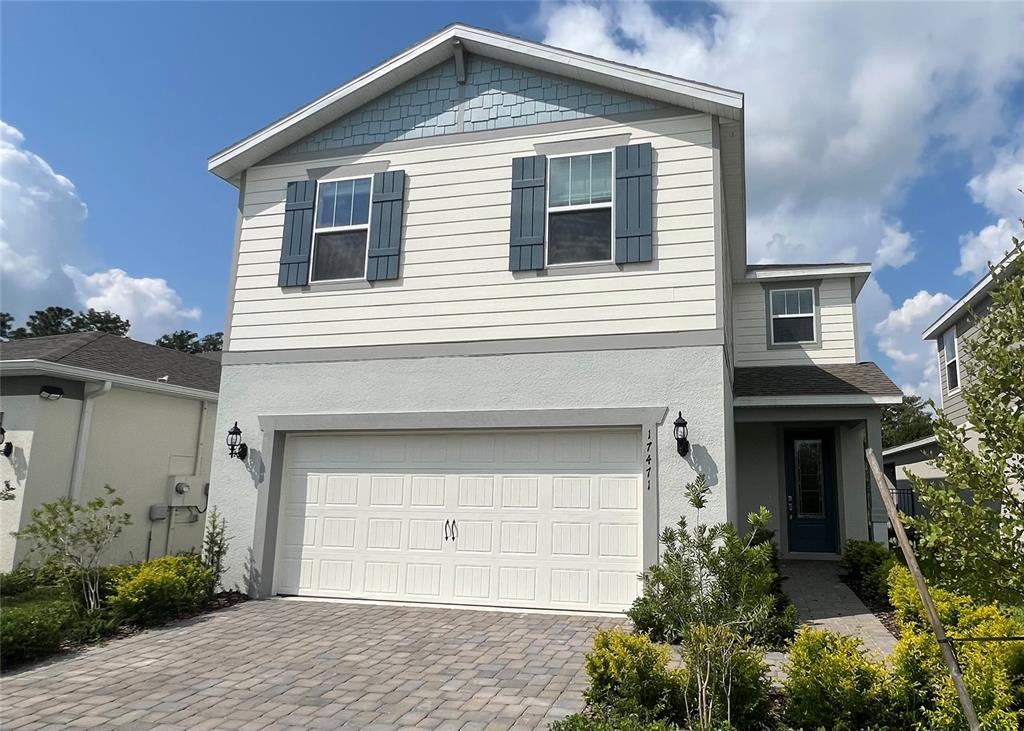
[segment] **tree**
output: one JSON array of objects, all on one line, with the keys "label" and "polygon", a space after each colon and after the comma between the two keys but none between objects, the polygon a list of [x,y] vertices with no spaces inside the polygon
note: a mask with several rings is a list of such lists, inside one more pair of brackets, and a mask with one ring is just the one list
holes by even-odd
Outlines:
[{"label": "tree", "polygon": [[87,311],[81,312],[70,320],[71,332],[98,331],[122,337],[127,336],[130,328],[130,321],[108,310],[100,311],[91,308]]},{"label": "tree", "polygon": [[965,356],[962,360],[966,372],[959,392],[967,408],[967,420],[978,437],[973,445],[965,426],[957,427],[940,410],[934,428],[941,451],[934,464],[946,474],[945,480],[934,485],[918,477],[911,478],[927,514],[910,522],[918,532],[920,552],[933,582],[984,601],[1000,601],[1024,607],[1024,250],[1019,239],[1013,238],[1015,257],[1000,268],[990,267],[996,283],[991,292],[992,303],[983,317],[977,318],[977,333],[964,343]]},{"label": "tree", "polygon": [[9,312],[0,312],[0,337],[8,338],[11,335],[13,322],[14,318]]},{"label": "tree", "polygon": [[933,431],[932,417],[928,410],[927,405],[920,396],[904,396],[901,404],[885,407],[882,412],[881,420],[882,442],[884,448],[905,444],[932,435]]},{"label": "tree", "polygon": [[172,333],[163,335],[154,342],[158,346],[193,354],[197,353],[218,351],[222,350],[223,333],[219,332],[207,335],[200,339],[197,332],[186,330],[179,330]]},{"label": "tree", "polygon": [[63,334],[73,332],[71,322],[75,312],[71,309],[59,306],[51,306],[41,310],[37,310],[29,316],[26,325],[28,336],[34,337]]}]

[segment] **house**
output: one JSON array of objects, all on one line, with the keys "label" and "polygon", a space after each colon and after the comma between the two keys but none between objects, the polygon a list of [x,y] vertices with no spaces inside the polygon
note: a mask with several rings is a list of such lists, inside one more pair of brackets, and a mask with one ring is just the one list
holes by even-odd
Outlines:
[{"label": "house", "polygon": [[923,438],[884,449],[882,453],[883,469],[895,489],[895,503],[901,513],[911,516],[923,514],[924,510],[917,498],[911,476],[917,476],[930,481],[940,481],[945,477],[945,473],[934,465],[934,461],[940,451],[937,439],[933,434]]},{"label": "house", "polygon": [[880,407],[900,400],[900,390],[873,364],[859,362],[854,302],[871,272],[867,264],[750,266],[746,263],[743,94],[462,25],[453,25],[209,158],[209,170],[239,189],[218,435],[237,423],[245,457],[215,450],[211,500],[224,511],[233,537],[230,578],[259,596],[281,594],[496,606],[616,611],[628,606],[638,591],[637,573],[659,559],[658,532],[687,510],[682,488],[701,471],[713,490],[703,520],[744,522],[747,512],[763,504],[772,509],[784,554],[835,557],[843,539],[885,535],[882,506],[869,498],[863,446],[880,451]]},{"label": "house", "polygon": [[0,480],[9,482],[15,499],[0,502],[0,571],[8,571],[23,561],[32,545],[9,534],[23,527],[37,506],[66,496],[81,504],[103,494],[107,484],[124,500],[131,523],[105,557],[106,562],[124,562],[201,548],[221,366],[211,360],[104,333],[85,332],[15,340],[0,344],[0,405],[4,447],[0,462]]}]

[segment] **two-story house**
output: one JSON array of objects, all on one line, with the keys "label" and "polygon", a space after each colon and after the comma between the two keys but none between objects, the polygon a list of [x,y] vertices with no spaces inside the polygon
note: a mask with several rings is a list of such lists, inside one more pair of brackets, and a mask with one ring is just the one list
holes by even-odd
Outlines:
[{"label": "two-story house", "polygon": [[688,510],[681,489],[701,471],[713,489],[704,520],[744,523],[747,512],[764,503],[773,511],[783,553],[834,557],[845,538],[868,538],[882,515],[868,495],[863,446],[880,451],[880,407],[900,400],[900,392],[875,365],[858,361],[855,301],[870,272],[869,265],[750,266],[746,265],[743,94],[462,25],[453,25],[211,157],[208,169],[238,188],[238,219],[229,295],[218,429],[224,435],[237,421],[244,460],[217,451],[210,499],[226,515],[232,535],[231,577],[259,596],[283,594],[474,605],[616,611],[628,606],[638,591],[638,572],[658,560],[658,532]]}]

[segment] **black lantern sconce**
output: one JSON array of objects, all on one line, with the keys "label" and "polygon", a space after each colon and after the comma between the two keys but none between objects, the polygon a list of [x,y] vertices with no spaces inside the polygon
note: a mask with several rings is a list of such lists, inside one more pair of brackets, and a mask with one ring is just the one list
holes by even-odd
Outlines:
[{"label": "black lantern sconce", "polygon": [[2,413],[0,413],[0,454],[9,458],[13,452],[13,443],[9,441],[6,441],[6,431],[2,425]]},{"label": "black lantern sconce", "polygon": [[229,429],[226,441],[229,451],[229,457],[236,457],[241,460],[245,460],[248,454],[248,448],[246,444],[241,441],[242,432],[236,421],[233,427]]},{"label": "black lantern sconce", "polygon": [[677,450],[680,456],[684,457],[690,452],[690,444],[688,440],[688,433],[687,422],[682,416],[680,411],[678,416],[674,423],[674,436],[677,442]]}]

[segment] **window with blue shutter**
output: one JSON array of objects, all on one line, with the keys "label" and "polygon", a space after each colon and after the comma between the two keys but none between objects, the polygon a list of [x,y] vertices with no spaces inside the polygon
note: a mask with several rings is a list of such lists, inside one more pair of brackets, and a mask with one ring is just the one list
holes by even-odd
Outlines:
[{"label": "window with blue shutter", "polygon": [[317,182],[308,180],[287,183],[285,218],[282,239],[278,286],[285,287],[304,286],[309,282],[310,256],[313,229],[314,199]]},{"label": "window with blue shutter", "polygon": [[512,169],[512,189],[509,269],[513,271],[536,270],[544,269],[546,156],[539,155],[534,157],[514,158]]},{"label": "window with blue shutter", "polygon": [[653,261],[653,196],[652,149],[650,143],[615,147],[615,260],[618,264]]},{"label": "window with blue shutter", "polygon": [[374,173],[371,203],[369,243],[366,277],[368,281],[393,280],[399,277],[402,230],[402,223],[405,189],[405,173],[401,170]]}]

